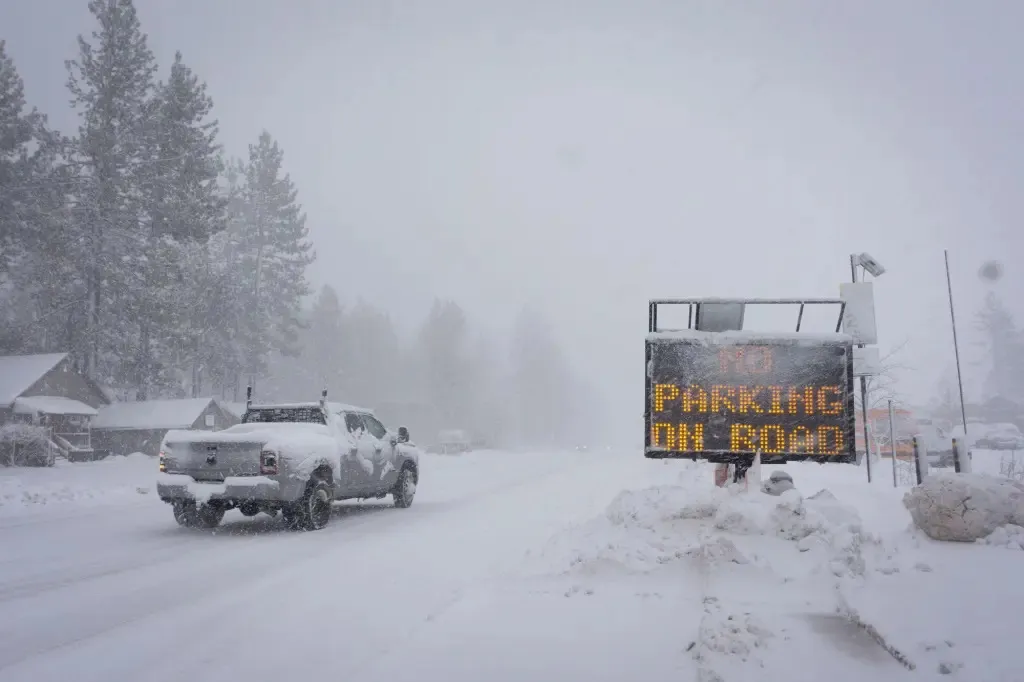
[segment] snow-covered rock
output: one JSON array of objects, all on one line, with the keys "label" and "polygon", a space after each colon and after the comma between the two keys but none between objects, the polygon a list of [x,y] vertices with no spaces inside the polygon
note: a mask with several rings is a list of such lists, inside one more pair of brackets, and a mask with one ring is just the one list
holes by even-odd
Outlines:
[{"label": "snow-covered rock", "polygon": [[910,513],[916,527],[935,540],[960,542],[972,542],[987,537],[997,529],[1008,524],[1024,525],[1024,486],[1021,482],[984,475],[962,473],[930,477],[904,495],[903,502]]},{"label": "snow-covered rock", "polygon": [[774,496],[778,496],[787,491],[794,489],[794,485],[792,477],[784,471],[780,470],[776,470],[771,473],[768,480],[762,484],[762,492]]}]

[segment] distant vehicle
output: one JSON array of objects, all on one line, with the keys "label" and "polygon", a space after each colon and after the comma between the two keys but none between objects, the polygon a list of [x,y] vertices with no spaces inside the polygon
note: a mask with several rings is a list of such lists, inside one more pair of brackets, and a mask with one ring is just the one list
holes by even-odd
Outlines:
[{"label": "distant vehicle", "polygon": [[1024,435],[1016,425],[1009,423],[996,423],[979,425],[971,424],[969,428],[978,431],[978,437],[973,439],[975,448],[993,450],[1012,451],[1024,449]]},{"label": "distant vehicle", "polygon": [[472,440],[466,431],[458,429],[448,429],[439,431],[438,440],[440,452],[444,454],[455,454],[468,452],[472,450]]},{"label": "distant vehicle", "polygon": [[248,405],[241,423],[216,433],[196,431],[168,431],[161,446],[157,489],[160,499],[172,505],[175,520],[184,527],[217,527],[227,510],[236,508],[249,517],[264,512],[275,516],[279,510],[290,527],[315,531],[329,524],[333,500],[393,497],[396,508],[407,508],[412,504],[419,475],[420,451],[412,442],[405,426],[392,433],[369,410],[325,401],[270,405]]},{"label": "distant vehicle", "polygon": [[952,448],[952,438],[946,436],[942,427],[929,418],[917,418],[917,435],[919,439],[919,445],[926,451],[929,467],[950,468],[954,466],[954,460]]}]

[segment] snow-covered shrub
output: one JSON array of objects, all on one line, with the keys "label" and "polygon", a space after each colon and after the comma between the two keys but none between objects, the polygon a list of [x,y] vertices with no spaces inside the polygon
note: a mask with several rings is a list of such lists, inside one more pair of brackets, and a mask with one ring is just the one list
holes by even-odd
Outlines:
[{"label": "snow-covered shrub", "polygon": [[49,438],[47,428],[28,424],[16,423],[11,423],[0,426],[0,465],[9,466],[20,466],[31,460],[36,460],[43,456],[49,444]]},{"label": "snow-covered shrub", "polygon": [[987,537],[998,528],[1007,524],[1024,525],[1024,483],[980,474],[950,474],[930,477],[904,495],[903,502],[910,513],[915,525],[933,539],[944,541],[971,542]]},{"label": "snow-covered shrub", "polygon": [[1006,478],[1024,482],[1024,456],[1018,457],[1017,453],[1014,452],[1009,455],[1002,457],[1000,463],[1000,475]]}]

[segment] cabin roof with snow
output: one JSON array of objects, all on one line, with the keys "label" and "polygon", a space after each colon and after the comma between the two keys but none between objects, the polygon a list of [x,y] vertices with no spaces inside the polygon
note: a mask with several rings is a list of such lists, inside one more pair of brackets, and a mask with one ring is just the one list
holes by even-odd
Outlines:
[{"label": "cabin roof with snow", "polygon": [[[13,408],[17,400],[24,405],[32,404],[34,410],[46,412],[50,408],[57,410],[49,414],[91,414],[85,407],[96,407],[110,402],[110,398],[98,384],[74,369],[69,353],[49,353],[43,354],[0,356],[0,410]],[[39,398],[48,398],[49,402],[34,400]],[[33,398],[34,402],[25,403],[26,398]]]},{"label": "cabin roof with snow", "polygon": [[0,357],[0,406],[9,407],[19,397],[67,357],[67,353],[53,353],[47,354],[4,356]]},{"label": "cabin roof with snow", "polygon": [[221,406],[215,398],[205,398],[152,400],[114,403],[101,407],[98,414],[92,421],[93,429],[120,430],[153,430],[190,429],[211,405],[215,404],[225,416],[235,417],[232,413]]}]

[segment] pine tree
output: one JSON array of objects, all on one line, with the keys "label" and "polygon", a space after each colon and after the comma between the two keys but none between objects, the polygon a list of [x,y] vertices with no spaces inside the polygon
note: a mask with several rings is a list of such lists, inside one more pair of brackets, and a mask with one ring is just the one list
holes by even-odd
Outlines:
[{"label": "pine tree", "polygon": [[0,40],[0,321],[0,352],[32,352],[52,350],[77,350],[76,336],[81,320],[75,320],[75,301],[81,297],[74,268],[77,245],[68,233],[68,193],[69,179],[64,161],[66,140],[47,128],[45,117],[34,109],[26,111],[22,80]]},{"label": "pine tree", "polygon": [[306,341],[303,350],[303,363],[309,370],[309,374],[316,378],[317,388],[327,387],[333,395],[339,396],[343,395],[345,384],[344,349],[346,344],[344,314],[337,292],[329,285],[324,285],[321,290],[310,311],[308,328],[304,334]]},{"label": "pine tree", "polygon": [[0,277],[5,274],[16,254],[14,250],[22,244],[28,227],[25,223],[33,178],[30,173],[29,148],[36,135],[39,116],[35,111],[27,112],[23,89],[23,82],[15,67],[13,60],[7,56],[5,43],[0,40]]},{"label": "pine tree", "polygon": [[523,444],[560,445],[569,434],[572,396],[574,392],[573,379],[564,354],[557,341],[547,320],[536,311],[524,308],[515,322],[511,342],[511,384],[514,393],[517,416],[517,436]]},{"label": "pine tree", "polygon": [[239,297],[244,318],[239,326],[247,373],[253,378],[265,369],[266,359],[271,352],[296,353],[303,298],[311,292],[304,272],[315,257],[293,182],[282,170],[283,152],[268,132],[263,132],[256,145],[250,145],[239,206],[240,213],[232,223],[238,230],[231,245],[237,249],[236,276],[240,286]]},{"label": "pine tree", "polygon": [[467,346],[467,326],[465,314],[455,302],[435,300],[431,310],[420,331],[418,340],[424,395],[433,406],[448,428],[466,427],[470,403],[468,394],[471,389],[471,369]]},{"label": "pine tree", "polygon": [[[145,259],[140,185],[146,153],[149,119],[153,109],[149,105],[156,65],[131,0],[91,0],[88,8],[100,26],[92,35],[93,43],[79,35],[79,58],[66,63],[69,74],[67,85],[81,120],[74,154],[79,173],[76,195],[75,215],[86,257],[82,267],[88,305],[86,371],[95,377],[112,378],[118,358],[131,357],[134,340],[122,332],[128,325],[122,313],[134,313],[130,292],[145,285],[139,274]],[[118,366],[121,381],[127,379],[131,369]]]},{"label": "pine tree", "polygon": [[1002,397],[1024,405],[1024,336],[1017,327],[1012,316],[994,292],[989,292],[986,297],[984,308],[977,314],[977,327],[984,334],[988,372],[985,388],[986,398]]},{"label": "pine tree", "polygon": [[344,350],[345,380],[343,390],[334,394],[345,401],[374,406],[388,400],[401,399],[403,391],[401,366],[402,362],[402,353],[398,335],[389,316],[366,302],[359,300],[351,309],[345,319],[346,330]]},{"label": "pine tree", "polygon": [[[202,342],[208,330],[206,289],[182,293],[183,289],[211,284],[208,270],[197,273],[208,237],[224,229],[226,202],[219,189],[219,178],[222,166],[217,138],[217,121],[208,121],[213,105],[204,85],[183,62],[179,51],[175,57],[167,83],[158,83],[150,108],[145,165],[142,169],[142,196],[148,221],[146,238],[145,283],[139,292],[139,341],[136,348],[137,384],[141,388],[140,398],[146,397],[145,386],[169,387],[176,383],[188,383],[194,395],[201,389]],[[188,259],[192,277],[184,277],[183,262]],[[172,363],[189,377],[185,380],[172,371]]]}]

